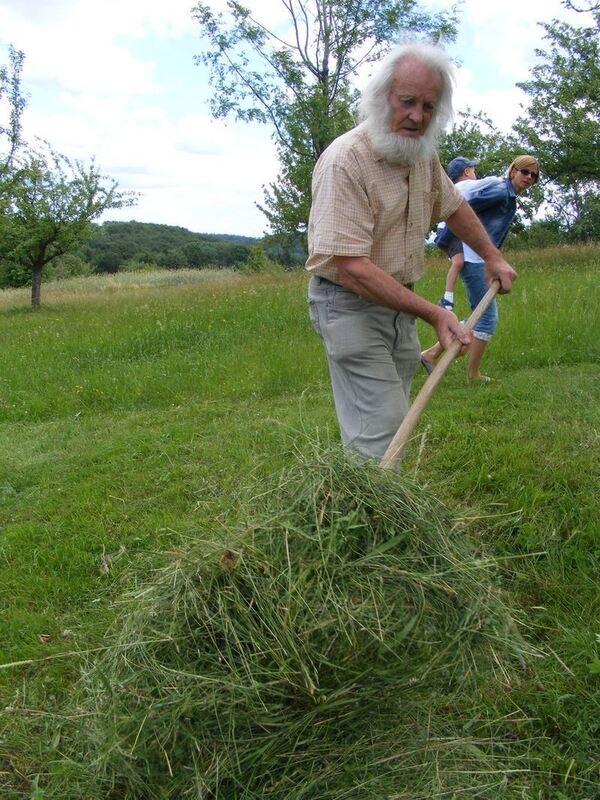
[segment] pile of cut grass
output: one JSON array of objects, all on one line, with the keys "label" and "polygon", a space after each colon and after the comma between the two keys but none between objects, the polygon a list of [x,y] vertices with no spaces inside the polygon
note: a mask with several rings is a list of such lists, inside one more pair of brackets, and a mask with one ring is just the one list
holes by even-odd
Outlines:
[{"label": "pile of cut grass", "polygon": [[65,717],[83,722],[62,731],[59,748],[63,754],[46,785],[44,797],[138,799],[194,797],[209,800],[332,798],[423,798],[469,791],[469,796],[491,797],[519,767],[515,749],[475,739],[451,724],[469,711],[452,707],[458,692],[463,698],[494,662],[506,676],[523,657],[514,619],[495,584],[494,567],[434,498],[391,473],[331,451],[305,457],[242,505],[238,523],[216,531],[214,523],[191,548],[176,555],[126,598],[108,650],[87,668]]}]

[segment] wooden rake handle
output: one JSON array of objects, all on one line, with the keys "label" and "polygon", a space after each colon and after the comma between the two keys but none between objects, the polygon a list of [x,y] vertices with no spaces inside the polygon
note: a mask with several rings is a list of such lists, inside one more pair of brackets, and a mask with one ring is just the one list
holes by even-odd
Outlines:
[{"label": "wooden rake handle", "polygon": [[[384,469],[392,468],[401,455],[403,450],[428,402],[451,363],[456,357],[462,346],[456,338],[442,355],[420,390],[384,455],[379,466]],[[500,287],[500,282],[495,278],[486,293],[469,317],[464,326],[468,330],[472,330],[496,295]]]}]

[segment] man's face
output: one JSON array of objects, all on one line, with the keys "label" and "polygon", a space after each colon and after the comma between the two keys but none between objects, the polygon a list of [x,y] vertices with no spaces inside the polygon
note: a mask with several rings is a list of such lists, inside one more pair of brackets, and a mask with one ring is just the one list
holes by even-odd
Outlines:
[{"label": "man's face", "polygon": [[526,170],[529,174],[525,174],[520,170],[513,168],[509,177],[513,186],[514,191],[518,195],[522,193],[532,186],[536,182],[536,178],[531,173],[539,174],[539,168],[537,164],[533,165],[529,164]]},{"label": "man's face", "polygon": [[415,139],[422,136],[431,122],[442,87],[442,80],[438,71],[413,58],[405,58],[397,65],[388,99],[389,109],[389,128],[391,132],[406,138]]}]

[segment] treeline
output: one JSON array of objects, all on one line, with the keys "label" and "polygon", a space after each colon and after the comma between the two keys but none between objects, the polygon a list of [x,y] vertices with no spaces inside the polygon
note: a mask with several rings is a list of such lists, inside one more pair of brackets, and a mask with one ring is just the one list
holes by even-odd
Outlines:
[{"label": "treeline", "polygon": [[105,222],[101,225],[94,225],[92,234],[76,255],[92,267],[91,272],[115,272],[137,265],[151,265],[163,268],[241,268],[247,263],[254,249],[261,247],[270,259],[284,266],[293,266],[303,262],[305,255],[300,247],[284,249],[278,246],[271,245],[258,238],[229,234],[216,234],[196,233],[179,226],[131,221],[127,222]]},{"label": "treeline", "polygon": [[77,255],[90,265],[93,272],[115,272],[132,263],[154,265],[165,268],[233,267],[246,261],[251,247],[260,240],[249,237],[194,233],[182,227],[131,221],[127,222],[108,222],[93,226],[93,233]]},{"label": "treeline", "polygon": [[[248,272],[255,272],[296,267],[304,263],[306,255],[300,243],[288,249],[258,238],[229,234],[215,234],[195,233],[183,227],[152,223],[107,221],[102,224],[91,224],[88,237],[78,249],[57,256],[45,271],[48,280],[103,273],[112,273],[156,268],[177,269],[185,268],[202,269],[228,268]],[[32,272],[23,266],[12,263],[0,263],[0,289],[30,285]]]}]

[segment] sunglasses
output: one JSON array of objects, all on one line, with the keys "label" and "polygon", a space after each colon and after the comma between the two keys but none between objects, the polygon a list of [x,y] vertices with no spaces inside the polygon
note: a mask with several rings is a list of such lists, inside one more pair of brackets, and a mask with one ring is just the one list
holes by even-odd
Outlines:
[{"label": "sunglasses", "polygon": [[516,170],[521,173],[525,176],[531,176],[533,180],[533,181],[537,181],[539,176],[539,173],[528,169],[526,168],[521,168]]}]

